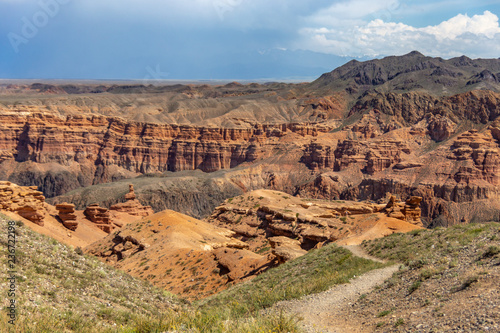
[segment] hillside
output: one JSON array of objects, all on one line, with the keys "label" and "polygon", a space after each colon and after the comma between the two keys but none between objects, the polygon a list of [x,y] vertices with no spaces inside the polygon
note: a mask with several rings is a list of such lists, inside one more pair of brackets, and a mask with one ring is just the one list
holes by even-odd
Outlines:
[{"label": "hillside", "polygon": [[399,271],[379,288],[359,298],[357,302],[343,312],[346,320],[361,323],[367,331],[386,332],[432,331],[465,332],[500,331],[500,313],[500,249],[498,241],[500,237],[500,223],[483,223],[455,226],[447,229],[419,230],[404,234],[396,234],[383,238],[363,243],[363,247],[370,253],[380,258],[392,260],[402,263]]},{"label": "hillside", "polygon": [[[32,231],[20,222],[0,215],[0,222],[5,231],[0,236],[2,263],[0,289],[6,294],[1,305],[6,308],[0,314],[0,332],[47,333],[63,333],[72,332],[82,333],[171,332],[221,332],[225,333],[240,332],[297,332],[296,322],[287,316],[271,314],[247,313],[238,312],[234,304],[228,303],[223,307],[215,307],[202,310],[175,296],[146,282],[100,262],[95,257],[84,255],[79,248],[75,249]],[[15,251],[16,261],[13,267],[7,262],[8,246],[8,231],[9,226],[16,237]],[[15,326],[11,326],[8,307],[13,298],[15,302],[16,310]],[[12,269],[15,269],[15,286],[10,285],[14,280],[7,280]],[[13,291],[15,295],[6,297]]]},{"label": "hillside", "polygon": [[[167,331],[190,332],[298,332],[297,319],[286,315],[272,313],[264,314],[259,311],[270,306],[279,300],[293,298],[325,289],[332,285],[344,282],[356,275],[381,266],[377,263],[353,256],[346,250],[331,246],[314,251],[309,255],[264,273],[258,278],[248,283],[241,284],[207,301],[190,305],[168,293],[103,264],[95,258],[28,229],[22,223],[0,216],[1,225],[11,226],[16,236],[16,277],[15,296],[17,312],[15,329],[8,323],[10,319],[4,311],[0,317],[0,329],[4,332],[149,332]],[[2,233],[3,257],[7,257],[7,233]],[[4,259],[2,278],[6,280],[9,269]],[[2,282],[1,290],[9,290],[8,282]],[[278,281],[286,293],[274,288]],[[293,270],[295,275],[288,274]]]},{"label": "hillside", "polygon": [[[242,284],[202,301],[203,306],[218,306],[236,298],[243,312],[280,301],[271,311],[281,311],[306,318],[304,325],[307,332],[465,332],[498,331],[500,298],[498,293],[500,280],[500,250],[498,246],[500,223],[482,223],[427,230],[417,230],[407,233],[396,233],[386,237],[364,242],[361,246],[373,255],[399,264],[399,269],[381,285],[369,288],[351,300],[351,284],[363,291],[363,285],[371,285],[365,276],[375,280],[374,271],[350,280],[349,284],[331,287],[316,288],[317,280],[328,280],[321,269],[331,263],[332,253],[346,253],[347,260],[352,260],[347,251],[330,245],[269,271],[248,283]],[[298,300],[293,300],[302,288],[307,290],[303,294],[315,293]],[[338,263],[336,274],[341,274],[348,268]],[[268,294],[269,288],[284,296],[278,297],[273,293]],[[294,269],[295,275],[288,274],[290,269]],[[308,275],[311,270],[317,274]],[[308,280],[307,287],[302,284]]]},{"label": "hillside", "polygon": [[86,247],[85,252],[96,256],[105,262],[132,275],[146,280],[177,295],[191,299],[201,299],[253,278],[270,268],[304,255],[314,248],[320,248],[334,242],[345,244],[357,244],[366,239],[371,239],[397,232],[405,232],[422,228],[418,204],[420,198],[413,198],[414,202],[399,202],[394,198],[387,203],[378,204],[344,201],[332,202],[316,200],[314,202],[290,196],[282,192],[266,190],[258,190],[227,200],[215,209],[210,218],[203,221],[169,210],[163,211],[131,223]]},{"label": "hillside", "polygon": [[[386,265],[354,256],[351,252],[331,244],[311,251],[303,256],[272,269],[245,283],[239,284],[194,304],[193,309],[168,294],[99,262],[51,239],[33,232],[17,222],[15,227],[17,252],[17,303],[19,307],[18,331],[29,332],[113,332],[166,330],[181,327],[180,331],[207,332],[261,331],[298,332],[297,320],[285,313],[277,315],[268,309],[278,302],[295,299],[308,294],[321,292],[369,271]],[[415,230],[405,234],[397,233],[379,239],[363,242],[362,247],[371,254],[400,264],[399,270],[381,286],[363,294],[351,304],[343,307],[332,316],[326,308],[324,315],[335,320],[327,324],[355,328],[360,332],[400,332],[425,330],[475,332],[483,330],[498,330],[499,284],[500,278],[499,251],[500,223],[485,223],[464,225],[430,230]],[[0,327],[8,327],[6,314],[2,313]],[[2,242],[6,250],[7,233],[2,234]],[[313,299],[322,294],[308,296]],[[189,268],[198,267],[193,262]],[[303,311],[315,310],[302,307]],[[2,217],[2,225],[8,220]],[[335,293],[326,292],[327,297]]]},{"label": "hillside", "polygon": [[[1,235],[2,250],[1,289],[6,295],[10,285],[7,281],[8,273],[12,268],[8,266],[7,257],[8,244],[7,239],[8,226],[15,228],[15,251],[16,261],[14,267],[16,279],[15,297],[17,313],[16,323],[16,332],[115,332],[127,329],[144,331],[148,326],[152,328],[159,325],[163,317],[171,311],[183,309],[183,303],[172,295],[99,262],[96,258],[85,256],[81,251],[60,243],[53,239],[30,230],[21,222],[7,222],[12,220],[0,214],[0,221],[4,231]],[[14,332],[9,323],[6,311],[2,311],[0,318],[1,332]],[[4,297],[3,305],[7,306],[8,298]]]},{"label": "hillside", "polygon": [[248,244],[233,238],[234,232],[227,229],[219,228],[207,223],[173,211],[166,210],[132,223],[85,248],[85,252],[96,256],[107,263],[134,276],[148,281],[155,285],[178,295],[192,299],[202,298],[224,289],[233,284],[255,276],[271,264],[267,257],[248,250]]}]

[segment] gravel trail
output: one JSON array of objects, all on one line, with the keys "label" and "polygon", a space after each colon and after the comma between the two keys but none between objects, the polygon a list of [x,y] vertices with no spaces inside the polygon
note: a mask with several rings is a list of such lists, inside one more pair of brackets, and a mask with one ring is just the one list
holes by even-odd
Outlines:
[{"label": "gravel trail", "polygon": [[[342,310],[350,306],[362,295],[367,293],[393,275],[398,269],[399,265],[393,265],[388,267],[371,271],[352,279],[349,283],[335,286],[324,292],[303,297],[297,300],[283,301],[276,304],[272,310],[277,312],[282,311],[286,313],[296,315],[303,319],[300,323],[305,332],[312,333],[336,333],[359,332],[367,332],[367,328],[363,329],[363,322],[347,322],[341,314]],[[344,246],[355,255],[368,259],[375,260],[380,262],[380,260],[372,257],[365,253],[359,246]]]}]

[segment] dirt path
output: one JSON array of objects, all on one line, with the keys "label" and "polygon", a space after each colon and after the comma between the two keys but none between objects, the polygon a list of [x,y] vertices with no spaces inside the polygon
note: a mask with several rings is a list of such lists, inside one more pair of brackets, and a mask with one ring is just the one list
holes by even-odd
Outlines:
[{"label": "dirt path", "polygon": [[385,261],[378,258],[372,256],[368,254],[358,245],[344,245],[340,246],[350,251],[356,256],[370,260],[382,263],[386,262]]},{"label": "dirt path", "polygon": [[[279,312],[281,310],[290,314],[295,314],[299,317],[303,318],[301,325],[305,332],[345,333],[350,332],[367,332],[366,327],[364,330],[361,322],[347,322],[341,314],[342,310],[354,303],[360,296],[372,290],[375,286],[379,285],[392,276],[392,274],[398,270],[399,265],[393,265],[388,267],[371,271],[353,279],[349,283],[335,286],[327,291],[317,294],[307,296],[297,300],[286,301],[280,302],[275,305],[275,311]],[[344,246],[357,256],[368,259],[381,261],[364,253],[360,246]]]}]

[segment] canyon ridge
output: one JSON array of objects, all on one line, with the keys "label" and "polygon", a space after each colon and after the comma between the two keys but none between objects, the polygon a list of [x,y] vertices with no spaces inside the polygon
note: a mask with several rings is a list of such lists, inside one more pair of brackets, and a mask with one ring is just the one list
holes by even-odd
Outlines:
[{"label": "canyon ridge", "polygon": [[498,169],[500,129],[499,88],[500,60],[461,57],[445,60],[413,52],[403,56],[363,62],[351,61],[310,83],[294,84],[274,83],[245,85],[235,82],[224,85],[104,85],[35,83],[31,84],[1,84],[0,89],[0,179],[27,186],[37,186],[51,204],[73,203],[79,210],[96,203],[106,208],[123,201],[129,184],[134,184],[138,200],[158,211],[171,209],[199,218],[206,218],[224,199],[262,188],[276,190],[303,197],[334,200],[382,200],[389,192],[404,200],[412,196],[421,196],[422,219],[424,227],[443,226],[488,219],[498,220]]}]

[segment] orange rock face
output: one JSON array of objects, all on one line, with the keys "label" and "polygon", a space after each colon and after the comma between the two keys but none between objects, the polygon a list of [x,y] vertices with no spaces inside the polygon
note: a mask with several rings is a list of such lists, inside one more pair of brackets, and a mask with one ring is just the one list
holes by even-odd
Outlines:
[{"label": "orange rock face", "polygon": [[[271,125],[256,124],[249,128],[208,128],[185,125],[158,124],[130,122],[117,118],[110,118],[96,115],[60,117],[52,114],[32,113],[26,115],[18,113],[0,114],[0,162],[33,162],[39,164],[56,163],[64,168],[64,179],[55,179],[52,175],[51,182],[58,181],[57,185],[44,187],[45,194],[58,195],[78,187],[116,180],[116,172],[129,177],[144,173],[191,170],[197,169],[208,172],[232,168],[246,162],[252,162],[268,153],[261,144],[271,138],[278,138],[287,133],[295,133],[302,136],[314,136],[321,132],[330,131],[329,127],[294,123]],[[44,180],[38,181],[45,184]]]},{"label": "orange rock face", "polygon": [[46,213],[44,206],[45,198],[42,193],[43,192],[37,191],[37,186],[19,186],[10,182],[4,181],[0,181],[0,209],[14,212],[27,219],[41,226],[45,225],[43,221]]},{"label": "orange rock face", "polygon": [[393,196],[390,197],[389,201],[384,210],[389,218],[390,217],[402,220],[418,226],[423,228],[423,224],[421,220],[421,214],[420,203],[423,199],[420,197],[414,196],[410,198],[403,203],[401,202]]},{"label": "orange rock face", "polygon": [[335,147],[323,145],[313,142],[305,148],[302,161],[312,169],[332,169],[335,171],[341,171],[349,167],[354,164],[358,166],[358,168],[363,169],[369,174],[384,170],[391,166],[401,161],[401,154],[410,154],[410,150],[404,142],[396,140],[379,140],[366,143],[361,141],[353,140],[344,140]]},{"label": "orange rock face", "polygon": [[454,176],[455,182],[468,184],[473,180],[482,179],[494,185],[499,185],[500,181],[499,174],[500,150],[498,145],[490,132],[480,133],[476,130],[472,130],[459,135],[451,147],[451,151],[447,158],[451,160],[462,161],[469,161],[474,162],[469,165],[460,167],[458,171]]},{"label": "orange rock face", "polygon": [[109,235],[105,238],[88,246],[85,251],[99,257],[104,261],[113,266],[126,271],[130,274],[147,280],[157,286],[191,299],[199,299],[210,295],[218,291],[225,289],[234,283],[250,279],[266,269],[269,262],[268,257],[247,250],[248,244],[234,238],[232,232],[182,214],[167,210],[155,214],[147,218],[127,225],[117,232]]},{"label": "orange rock face", "polygon": [[78,226],[77,217],[75,213],[75,206],[74,204],[62,203],[63,204],[58,204],[57,203],[56,208],[58,211],[58,216],[59,218],[62,222],[65,227],[73,231],[75,231],[76,230]]},{"label": "orange rock face", "polygon": [[[310,249],[320,247],[325,243],[336,242],[358,237],[361,235],[382,236],[400,229],[410,230],[422,228],[419,205],[421,198],[413,197],[406,202],[401,203],[393,196],[387,205],[368,202],[344,201],[312,201],[290,196],[282,192],[267,190],[257,190],[238,197],[233,198],[215,209],[213,213],[207,221],[234,231],[242,241],[249,242],[251,251],[259,251],[269,243],[272,248],[272,254],[277,258],[278,262],[288,261],[306,253]],[[387,219],[392,225],[392,232],[382,225]],[[383,223],[377,227],[377,232],[369,231],[379,223]]]},{"label": "orange rock face", "polygon": [[87,218],[93,222],[102,230],[109,233],[114,229],[110,218],[110,214],[107,208],[103,208],[96,204],[94,204],[89,206],[85,209],[84,213]]}]

